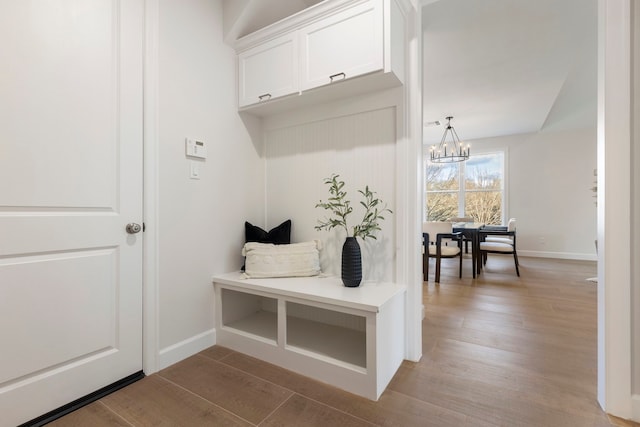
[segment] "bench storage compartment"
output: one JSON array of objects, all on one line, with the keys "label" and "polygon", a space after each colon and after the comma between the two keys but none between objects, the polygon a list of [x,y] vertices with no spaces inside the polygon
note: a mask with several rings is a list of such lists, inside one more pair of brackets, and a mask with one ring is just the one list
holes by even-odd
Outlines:
[{"label": "bench storage compartment", "polygon": [[405,287],[397,284],[365,282],[358,288],[345,288],[339,278],[304,277],[300,278],[243,279],[239,272],[213,277],[216,299],[216,335],[218,344],[263,360],[373,400],[378,399],[404,359],[405,335],[404,325]]}]

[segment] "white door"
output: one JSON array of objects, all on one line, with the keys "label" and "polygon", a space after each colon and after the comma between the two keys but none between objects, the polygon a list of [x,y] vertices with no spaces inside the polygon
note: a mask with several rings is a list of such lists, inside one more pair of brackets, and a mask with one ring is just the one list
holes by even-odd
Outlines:
[{"label": "white door", "polygon": [[127,234],[125,224],[142,222],[142,108],[143,0],[0,0],[0,426],[14,426],[61,406],[142,369],[142,233]]}]

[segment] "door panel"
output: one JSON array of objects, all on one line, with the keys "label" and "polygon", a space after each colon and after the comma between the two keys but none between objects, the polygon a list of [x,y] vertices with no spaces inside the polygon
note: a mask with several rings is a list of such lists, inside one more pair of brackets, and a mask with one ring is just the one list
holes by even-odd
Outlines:
[{"label": "door panel", "polygon": [[143,0],[49,0],[45,2],[17,1],[0,3],[0,38],[4,41],[0,61],[0,341],[0,425],[13,425],[30,420],[142,369],[142,233],[130,235],[125,232],[127,222],[142,223],[142,112]]},{"label": "door panel", "polygon": [[[3,292],[10,297],[0,300],[0,312],[13,322],[0,324],[0,335],[8,338],[13,345],[3,347],[3,363],[0,367],[0,383],[17,380],[34,372],[50,368],[87,355],[116,348],[115,314],[117,289],[117,283],[113,274],[117,253],[115,248],[68,252],[43,255],[31,255],[0,259],[0,280],[3,284]],[[82,304],[66,304],[64,313],[51,314],[51,303],[59,298],[60,294],[74,296],[73,300]]]},{"label": "door panel", "polygon": [[239,76],[239,103],[240,107],[274,99],[286,95],[298,92],[298,58],[296,33],[285,35],[265,43],[242,53],[238,56]]},{"label": "door panel", "polygon": [[[382,3],[377,1],[370,1],[352,7],[309,25],[301,30],[301,40],[302,73],[300,86],[303,91],[334,82],[331,76],[341,79],[347,79],[382,69],[384,65]],[[337,74],[343,74],[342,78]]]},{"label": "door panel", "polygon": [[[3,2],[0,30],[4,48],[7,43],[8,55],[3,55],[3,73],[0,85],[2,96],[2,127],[4,147],[0,162],[2,174],[13,179],[2,186],[2,205],[18,207],[94,207],[111,208],[115,201],[115,166],[117,159],[118,58],[113,56],[118,50],[117,17],[117,2],[93,0],[88,2],[59,0],[42,2]],[[18,179],[21,185],[13,185]]]}]

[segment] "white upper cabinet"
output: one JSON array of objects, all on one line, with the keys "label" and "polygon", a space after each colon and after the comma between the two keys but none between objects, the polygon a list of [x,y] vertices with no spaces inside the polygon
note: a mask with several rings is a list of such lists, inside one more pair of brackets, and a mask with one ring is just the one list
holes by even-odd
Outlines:
[{"label": "white upper cabinet", "polygon": [[325,0],[305,10],[237,40],[239,109],[258,115],[268,115],[298,107],[401,85],[404,79],[405,48],[403,0]]},{"label": "white upper cabinet", "polygon": [[383,24],[382,3],[378,1],[368,1],[327,17],[303,28],[300,32],[301,47],[300,51],[301,63],[301,90],[306,90],[369,73],[383,69],[384,62],[383,37]]},{"label": "white upper cabinet", "polygon": [[299,64],[297,48],[298,41],[294,34],[286,34],[286,35],[257,46],[242,53],[238,56],[239,76],[238,82],[239,88],[239,107],[267,101],[298,92],[298,76]]}]

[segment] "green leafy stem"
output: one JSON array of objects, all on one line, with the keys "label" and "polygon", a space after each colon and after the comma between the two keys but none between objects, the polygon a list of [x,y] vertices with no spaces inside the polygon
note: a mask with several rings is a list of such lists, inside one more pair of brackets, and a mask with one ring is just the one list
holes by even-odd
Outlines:
[{"label": "green leafy stem", "polygon": [[[325,201],[321,201],[314,207],[322,208],[331,212],[331,215],[323,220],[318,220],[318,225],[314,227],[317,230],[330,230],[335,227],[343,228],[349,237],[349,228],[347,224],[347,216],[353,212],[350,200],[348,200],[346,191],[344,190],[345,182],[339,179],[339,175],[333,174],[330,178],[325,178],[324,183],[329,186],[329,198]],[[363,240],[369,237],[375,239],[375,233],[381,229],[379,223],[380,221],[385,219],[383,213],[393,213],[379,198],[375,197],[376,192],[371,191],[367,185],[364,190],[357,190],[365,199],[359,203],[364,207],[365,211],[362,219],[360,223],[352,228],[352,237],[361,237]]]}]

